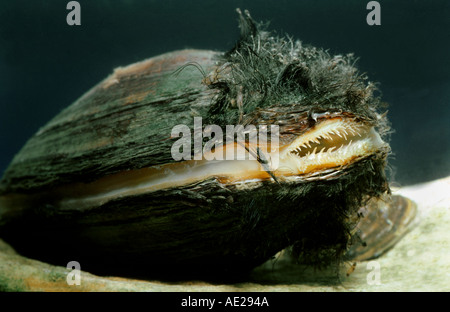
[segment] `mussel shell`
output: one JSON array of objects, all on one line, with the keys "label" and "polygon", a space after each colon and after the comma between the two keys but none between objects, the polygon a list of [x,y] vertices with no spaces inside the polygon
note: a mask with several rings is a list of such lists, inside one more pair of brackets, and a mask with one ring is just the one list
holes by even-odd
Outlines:
[{"label": "mussel shell", "polygon": [[353,261],[363,261],[377,258],[389,250],[413,227],[417,213],[417,206],[414,202],[407,198],[399,195],[393,195],[388,201],[377,200],[373,200],[360,210],[363,217],[359,222],[357,226],[358,236],[360,241],[353,244],[346,253],[346,259]]},{"label": "mussel shell", "polygon": [[174,141],[170,139],[171,130],[175,125],[182,124],[193,127],[193,116],[202,116],[208,110],[215,92],[201,83],[202,77],[200,71],[189,69],[185,70],[177,76],[172,75],[179,68],[189,62],[195,62],[208,72],[215,66],[219,53],[199,50],[185,50],[165,54],[115,70],[113,74],[97,85],[51,120],[32,137],[15,157],[7,169],[0,183],[0,194],[19,192],[35,192],[39,190],[68,183],[92,181],[100,177],[125,170],[136,169],[174,162],[169,149]]},{"label": "mussel shell", "polygon": [[193,117],[206,115],[217,91],[201,83],[202,77],[197,70],[186,70],[174,78],[173,72],[188,62],[195,62],[207,72],[213,71],[220,54],[212,51],[185,50],[162,55],[118,70],[63,111],[35,134],[13,160],[0,183],[0,197],[29,195],[32,200],[24,206],[5,205],[0,208],[0,235],[24,255],[64,266],[70,261],[79,261],[84,270],[100,274],[134,276],[154,276],[161,273],[166,279],[172,274],[179,278],[183,274],[227,274],[247,271],[265,261],[284,248],[296,243],[306,247],[321,261],[328,257],[339,259],[345,250],[348,239],[346,224],[347,216],[357,213],[358,203],[366,196],[383,194],[388,188],[384,172],[386,155],[372,155],[348,168],[349,174],[343,173],[335,178],[318,180],[314,182],[278,183],[271,181],[224,186],[214,178],[179,187],[164,189],[150,193],[119,198],[89,209],[59,209],[48,196],[54,188],[75,183],[88,183],[101,177],[129,170],[172,163],[171,148],[174,141],[170,137],[171,129],[180,123],[193,127]]}]

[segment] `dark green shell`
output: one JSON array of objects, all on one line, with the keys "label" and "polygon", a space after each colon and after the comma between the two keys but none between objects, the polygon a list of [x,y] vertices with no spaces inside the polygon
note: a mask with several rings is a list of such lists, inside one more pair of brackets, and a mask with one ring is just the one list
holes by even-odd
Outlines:
[{"label": "dark green shell", "polygon": [[27,192],[73,182],[88,182],[103,176],[125,170],[135,169],[173,162],[170,152],[170,148],[174,141],[170,139],[171,129],[178,124],[193,125],[193,117],[205,115],[216,92],[201,83],[202,79],[201,73],[195,70],[185,70],[177,76],[172,74],[179,68],[189,62],[196,62],[208,72],[212,70],[220,54],[210,51],[186,50],[165,54],[125,67],[116,69],[113,74],[93,88],[78,100],[55,117],[35,134],[15,157],[7,169],[0,185],[0,193]]},{"label": "dark green shell", "polygon": [[[249,270],[269,259],[285,247],[294,246],[301,261],[319,266],[337,263],[343,259],[358,220],[358,211],[371,197],[379,197],[390,192],[384,171],[388,150],[381,150],[355,162],[329,178],[300,179],[294,183],[271,180],[224,185],[214,177],[189,184],[136,195],[119,197],[89,209],[81,207],[60,208],[55,190],[62,186],[78,183],[89,183],[105,176],[131,170],[172,163],[171,147],[174,141],[170,136],[173,126],[183,123],[192,129],[194,117],[199,116],[220,123],[254,122],[257,126],[263,116],[270,116],[261,123],[277,122],[276,117],[289,118],[281,132],[294,137],[299,116],[309,116],[311,112],[334,111],[356,115],[383,129],[384,119],[377,120],[375,112],[378,101],[353,67],[343,57],[332,57],[322,51],[297,44],[291,49],[281,40],[268,36],[266,32],[259,33],[247,13],[245,17],[241,14],[242,39],[229,54],[208,51],[187,50],[169,53],[119,69],[63,111],[35,134],[13,160],[0,183],[0,236],[10,243],[23,255],[65,266],[68,261],[79,261],[84,270],[109,275],[179,277],[188,274],[230,274]],[[232,61],[234,72],[226,74],[223,65]],[[186,63],[194,64],[200,71],[191,66],[174,75]],[[235,96],[242,97],[242,103],[236,105]],[[260,114],[260,108],[266,109],[266,114]]]}]

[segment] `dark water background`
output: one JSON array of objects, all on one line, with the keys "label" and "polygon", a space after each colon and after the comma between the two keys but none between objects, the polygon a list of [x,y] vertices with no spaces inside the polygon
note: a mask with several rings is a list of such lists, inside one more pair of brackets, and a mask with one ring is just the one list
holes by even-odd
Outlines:
[{"label": "dark water background", "polygon": [[271,21],[270,28],[281,34],[286,33],[309,44],[329,49],[332,54],[354,52],[360,59],[359,68],[368,74],[372,81],[379,81],[384,100],[390,104],[389,116],[396,132],[392,136],[391,145],[395,154],[390,161],[396,170],[395,181],[403,185],[435,179],[450,175],[450,1],[417,1],[411,0],[381,1],[381,26],[368,26],[366,22],[366,0],[298,0],[246,1],[204,0],[200,1],[172,0],[147,1],[129,0],[81,0],[81,26],[68,26],[66,22],[68,0],[2,0],[0,4],[0,174],[31,135],[55,115],[112,72],[113,68],[125,65],[169,51],[186,48],[228,50],[239,37],[235,8],[249,9],[255,20]]}]

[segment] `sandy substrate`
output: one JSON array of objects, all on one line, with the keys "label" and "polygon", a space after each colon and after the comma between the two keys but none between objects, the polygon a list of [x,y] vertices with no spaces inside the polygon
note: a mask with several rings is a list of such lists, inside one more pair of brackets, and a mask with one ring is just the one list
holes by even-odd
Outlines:
[{"label": "sandy substrate", "polygon": [[450,177],[435,181],[406,187],[394,190],[394,194],[399,194],[409,198],[417,204],[418,214],[414,225],[409,233],[387,253],[375,260],[357,263],[353,272],[346,276],[351,264],[344,264],[339,273],[334,269],[318,272],[295,264],[287,257],[280,257],[275,263],[269,262],[254,270],[246,282],[235,284],[215,284],[195,281],[179,283],[167,283],[156,281],[141,281],[118,278],[109,278],[99,277],[85,272],[81,272],[81,285],[67,285],[67,276],[70,271],[64,267],[52,266],[38,261],[25,258],[15,253],[12,248],[0,240],[0,290],[7,291],[268,291],[435,291],[450,291]]}]

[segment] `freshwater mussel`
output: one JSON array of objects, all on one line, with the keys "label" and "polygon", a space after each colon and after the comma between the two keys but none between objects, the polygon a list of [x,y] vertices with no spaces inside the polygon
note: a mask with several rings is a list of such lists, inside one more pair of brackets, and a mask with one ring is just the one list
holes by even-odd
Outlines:
[{"label": "freshwater mussel", "polygon": [[[389,125],[374,84],[356,69],[352,55],[330,55],[327,51],[274,35],[252,20],[249,14],[238,10],[242,37],[228,53],[200,50],[184,50],[168,53],[120,68],[60,113],[36,133],[15,157],[0,182],[0,235],[23,255],[63,266],[71,260],[78,261],[84,270],[99,274],[137,276],[194,274],[198,277],[246,272],[274,256],[280,250],[290,247],[300,262],[321,267],[342,261],[349,247],[365,243],[358,231],[362,216],[361,209],[376,199],[389,203],[390,190],[385,171],[390,150],[387,138]],[[235,156],[244,153],[245,160]]]}]

